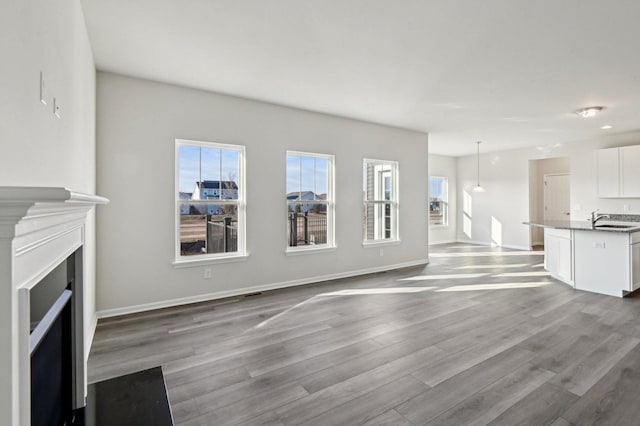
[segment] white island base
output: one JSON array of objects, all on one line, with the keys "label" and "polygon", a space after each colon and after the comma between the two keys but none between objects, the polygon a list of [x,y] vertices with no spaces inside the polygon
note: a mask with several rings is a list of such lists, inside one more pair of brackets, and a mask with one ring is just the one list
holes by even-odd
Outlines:
[{"label": "white island base", "polygon": [[618,297],[622,297],[640,288],[640,232],[612,232],[593,230],[563,229],[545,228],[545,267],[553,277],[578,289]]}]

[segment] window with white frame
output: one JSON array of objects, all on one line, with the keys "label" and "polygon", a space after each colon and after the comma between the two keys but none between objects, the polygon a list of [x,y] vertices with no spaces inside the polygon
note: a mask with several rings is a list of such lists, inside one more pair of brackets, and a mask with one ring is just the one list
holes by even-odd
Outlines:
[{"label": "window with white frame", "polygon": [[244,146],[184,140],[176,140],[176,261],[181,261],[238,257],[245,255],[245,201],[244,174],[245,150]]},{"label": "window with white frame", "polygon": [[398,163],[394,161],[375,160],[365,159],[363,164],[364,202],[364,243],[391,241],[398,240]]},{"label": "window with white frame", "polygon": [[286,186],[288,251],[334,247],[334,188],[334,156],[328,155],[288,151],[286,159]]},{"label": "window with white frame", "polygon": [[429,179],[429,224],[432,226],[446,226],[448,223],[448,179],[445,177],[431,176]]}]

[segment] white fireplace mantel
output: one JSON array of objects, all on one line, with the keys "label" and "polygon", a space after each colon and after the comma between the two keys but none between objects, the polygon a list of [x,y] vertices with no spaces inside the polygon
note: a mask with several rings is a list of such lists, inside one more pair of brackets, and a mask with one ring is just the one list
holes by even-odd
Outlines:
[{"label": "white fireplace mantel", "polygon": [[0,424],[17,426],[30,424],[29,364],[29,290],[57,266],[84,244],[84,229],[87,213],[97,204],[104,204],[108,202],[106,198],[82,193],[59,187],[0,187],[0,339],[3,343],[0,348]]}]

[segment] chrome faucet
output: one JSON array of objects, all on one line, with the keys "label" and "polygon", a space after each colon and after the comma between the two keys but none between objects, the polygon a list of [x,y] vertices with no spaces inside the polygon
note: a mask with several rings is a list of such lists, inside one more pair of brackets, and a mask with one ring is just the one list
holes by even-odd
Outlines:
[{"label": "chrome faucet", "polygon": [[592,228],[594,228],[597,222],[602,219],[606,218],[610,218],[610,215],[604,214],[596,215],[596,214],[599,210],[599,209],[591,212],[591,224]]}]

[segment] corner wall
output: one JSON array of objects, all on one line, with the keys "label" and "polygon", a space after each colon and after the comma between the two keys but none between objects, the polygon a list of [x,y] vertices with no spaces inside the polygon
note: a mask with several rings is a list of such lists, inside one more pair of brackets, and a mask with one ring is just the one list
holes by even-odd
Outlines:
[{"label": "corner wall", "polygon": [[[428,255],[427,170],[427,134],[331,116],[171,85],[100,72],[98,76],[97,114],[98,192],[112,201],[98,211],[98,309],[103,316],[114,315],[276,287],[286,286],[406,265],[426,263]],[[245,262],[207,265],[183,268],[173,268],[175,199],[174,188],[174,154],[176,138],[246,145],[247,187],[247,249],[249,257]],[[292,256],[286,256],[285,156],[287,150],[334,154],[336,170],[336,251]],[[366,249],[362,245],[362,158],[393,160],[399,161],[400,244]],[[204,268],[212,268],[213,279],[204,279]]]},{"label": "corner wall", "polygon": [[[87,193],[95,193],[95,70],[92,53],[79,0],[59,1],[34,0],[30,1],[4,1],[0,18],[0,50],[3,60],[0,69],[0,91],[2,98],[0,106],[0,186],[60,186]],[[85,356],[88,357],[95,317],[95,216],[91,213],[86,228],[85,263],[84,277],[85,289],[85,323],[87,327],[85,338]],[[12,413],[3,403],[12,401],[5,388],[0,388],[0,413]],[[46,106],[40,102],[40,72],[44,73],[46,85],[45,96]],[[61,108],[59,119],[53,114],[53,100],[55,96]],[[0,312],[10,313],[12,308],[3,304],[11,301],[0,301]],[[5,357],[0,357],[0,363],[7,363]],[[1,424],[11,424],[2,417]]]}]

